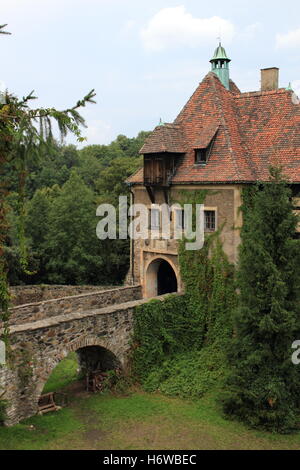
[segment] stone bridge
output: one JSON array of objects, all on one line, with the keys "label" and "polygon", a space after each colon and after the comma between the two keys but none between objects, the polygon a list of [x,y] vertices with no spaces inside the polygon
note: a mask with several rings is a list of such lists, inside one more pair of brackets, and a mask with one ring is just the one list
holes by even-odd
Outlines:
[{"label": "stone bridge", "polygon": [[11,309],[10,327],[11,365],[0,367],[0,398],[7,401],[6,413],[7,417],[5,424],[12,425],[23,419],[36,414],[38,407],[38,400],[51,373],[58,363],[72,351],[77,351],[80,366],[84,368],[98,368],[107,369],[117,366],[126,369],[133,323],[133,314],[136,306],[149,301],[149,299],[141,299],[141,286],[130,286],[88,293],[16,306]]}]

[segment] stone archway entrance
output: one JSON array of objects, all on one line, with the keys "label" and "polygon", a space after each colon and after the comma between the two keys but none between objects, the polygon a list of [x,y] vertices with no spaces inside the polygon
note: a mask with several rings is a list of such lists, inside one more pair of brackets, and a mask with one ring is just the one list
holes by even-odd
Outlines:
[{"label": "stone archway entrance", "polygon": [[158,268],[157,275],[157,295],[162,295],[168,293],[177,292],[177,279],[174,271],[170,264],[166,261],[162,260]]},{"label": "stone archway entrance", "polygon": [[145,293],[147,298],[154,297],[158,295],[164,295],[162,294],[177,292],[178,290],[178,282],[176,274],[173,268],[170,263],[166,260],[162,258],[159,258],[152,261],[149,265],[146,271],[146,280]]},{"label": "stone archway entrance", "polygon": [[81,374],[84,374],[98,370],[105,372],[111,370],[117,369],[121,369],[122,365],[115,355],[109,350],[103,347],[99,346],[87,346],[77,350],[76,352],[80,368]]}]

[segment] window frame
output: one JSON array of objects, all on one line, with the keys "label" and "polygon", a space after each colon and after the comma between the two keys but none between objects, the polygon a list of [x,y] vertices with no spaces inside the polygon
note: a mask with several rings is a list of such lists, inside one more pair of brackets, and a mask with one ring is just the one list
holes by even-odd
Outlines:
[{"label": "window frame", "polygon": [[[200,149],[202,148],[197,148],[193,150],[195,151],[195,157],[194,162],[196,165],[200,165],[205,166],[207,164],[208,158],[208,148]],[[205,156],[205,160],[198,160],[197,156],[198,154],[198,152],[203,152],[201,153]]]},{"label": "window frame", "polygon": [[[153,231],[159,232],[161,229],[161,211],[159,206],[157,205],[153,205],[149,207],[149,228],[152,232]],[[158,225],[153,225],[153,220],[152,215],[154,212],[154,210],[157,214],[157,217]]]},{"label": "window frame", "polygon": [[[208,162],[210,158],[211,153],[218,133],[218,128],[217,128],[215,133],[208,144],[205,148],[201,147],[203,148],[198,147],[194,148],[194,165],[198,167],[205,167]],[[197,156],[197,152],[198,152],[200,151],[204,152],[205,157],[205,161],[203,160],[198,161]]]},{"label": "window frame", "polygon": [[[208,233],[212,233],[217,231],[218,221],[217,212],[217,208],[213,207],[204,207],[204,232]],[[214,213],[214,229],[208,228],[207,229],[206,220],[206,214],[207,212],[211,212]]]},{"label": "window frame", "polygon": [[[174,209],[175,215],[174,220],[175,224],[175,230],[184,230],[185,226],[185,218],[184,209],[178,207]],[[178,214],[179,213],[181,213],[181,216],[179,220]],[[180,225],[178,223],[179,221],[181,222]]]}]

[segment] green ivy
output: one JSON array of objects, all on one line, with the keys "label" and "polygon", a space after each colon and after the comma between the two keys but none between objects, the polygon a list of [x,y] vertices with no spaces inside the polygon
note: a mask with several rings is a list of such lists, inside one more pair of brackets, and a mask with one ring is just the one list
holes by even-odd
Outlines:
[{"label": "green ivy", "polygon": [[[228,372],[227,356],[225,352],[232,336],[232,313],[236,305],[236,297],[233,266],[229,263],[223,251],[219,232],[207,236],[203,248],[197,251],[185,250],[185,239],[179,243],[179,256],[180,272],[185,288],[184,295],[171,294],[163,301],[156,299],[137,307],[134,318],[134,330],[132,354],[132,370],[147,391],[159,390],[164,393],[184,397],[198,397],[224,380]],[[202,204],[208,191],[183,191],[181,195],[181,203]]]},{"label": "green ivy", "polygon": [[5,343],[6,347],[6,351],[9,352],[9,321],[10,313],[9,311],[10,297],[7,280],[5,265],[4,261],[2,256],[2,260],[0,257],[0,320],[3,326],[2,329],[2,334],[0,338]]}]

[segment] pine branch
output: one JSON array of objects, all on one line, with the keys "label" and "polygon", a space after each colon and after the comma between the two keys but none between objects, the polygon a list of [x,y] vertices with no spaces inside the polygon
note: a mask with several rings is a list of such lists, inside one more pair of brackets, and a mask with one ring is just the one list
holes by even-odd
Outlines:
[{"label": "pine branch", "polygon": [[4,25],[0,25],[0,34],[12,35],[10,34],[12,33],[5,31],[1,30],[7,26],[7,24],[2,24]]},{"label": "pine branch", "polygon": [[[83,99],[78,101],[76,105],[72,108],[74,110],[80,107],[84,107],[86,103],[91,103],[95,104],[96,102],[96,101],[92,99],[96,96],[95,90],[93,88]],[[69,111],[68,109],[67,111]]]}]

